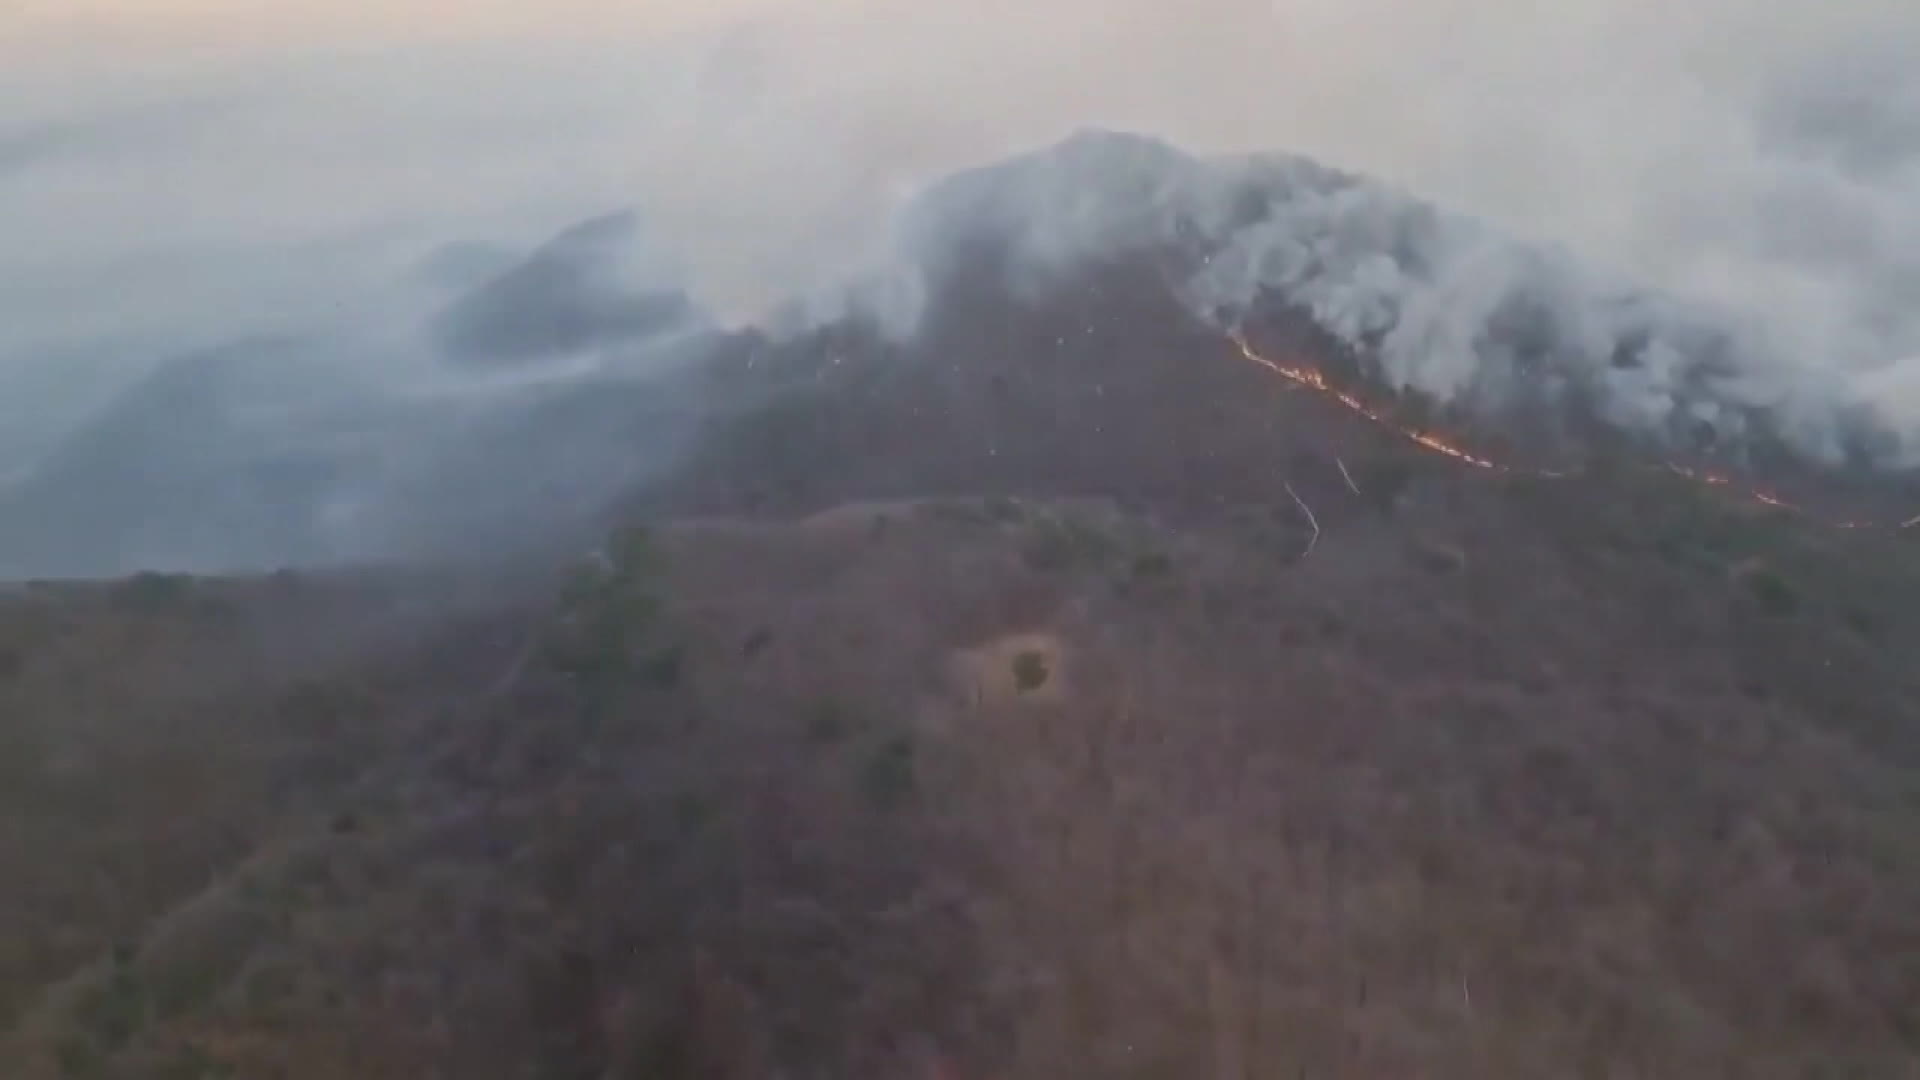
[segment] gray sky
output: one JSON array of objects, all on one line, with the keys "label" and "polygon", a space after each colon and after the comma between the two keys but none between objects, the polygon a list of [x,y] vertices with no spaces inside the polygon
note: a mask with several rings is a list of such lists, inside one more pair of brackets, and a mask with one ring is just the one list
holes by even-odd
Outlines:
[{"label": "gray sky", "polygon": [[[559,0],[544,4],[442,0],[16,0],[0,14],[0,351],[0,383],[82,399],[149,353],[264,330],[405,318],[422,301],[406,272],[439,245],[461,240],[525,248],[573,220],[627,204],[640,208],[656,241],[689,268],[702,295],[737,316],[844,271],[883,236],[888,212],[926,179],[1094,124],[1161,135],[1193,150],[1287,148],[1370,173],[1648,281],[1745,312],[1813,363],[1885,366],[1873,379],[1920,424],[1920,380],[1894,366],[1920,354],[1920,78],[1899,58],[1920,55],[1920,9],[1906,0],[1701,0],[1683,5],[1601,0],[1523,6],[1507,0],[979,0],[966,4],[920,0]],[[14,393],[0,425],[53,422]],[[113,344],[90,367],[72,354]]]}]

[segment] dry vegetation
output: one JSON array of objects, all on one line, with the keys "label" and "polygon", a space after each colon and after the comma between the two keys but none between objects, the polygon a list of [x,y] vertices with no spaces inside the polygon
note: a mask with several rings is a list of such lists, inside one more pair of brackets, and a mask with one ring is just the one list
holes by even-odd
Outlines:
[{"label": "dry vegetation", "polygon": [[[1414,470],[1393,498],[1319,504],[1327,535],[1301,560],[1307,528],[1284,507],[1178,527],[1101,503],[1000,498],[852,505],[795,523],[683,522],[653,535],[629,530],[535,604],[502,597],[423,624],[407,611],[448,608],[447,592],[401,581],[140,582],[20,589],[0,600],[6,826],[0,854],[0,1003],[8,1077],[688,1077],[1903,1076],[1920,1069],[1920,734],[1914,714],[1920,555],[1885,541],[1816,535],[1639,473],[1559,485]],[[319,639],[365,642],[354,654],[316,651]]]}]

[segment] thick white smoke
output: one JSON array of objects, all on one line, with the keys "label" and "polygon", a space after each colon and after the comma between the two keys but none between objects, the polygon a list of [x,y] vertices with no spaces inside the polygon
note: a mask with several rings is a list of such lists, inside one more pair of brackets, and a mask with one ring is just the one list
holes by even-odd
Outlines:
[{"label": "thick white smoke", "polygon": [[[1155,139],[1088,131],[1051,147],[943,181],[908,208],[897,227],[897,259],[880,280],[898,283],[938,272],[949,251],[988,235],[1008,255],[1015,285],[1038,289],[1070,279],[1092,260],[1184,250],[1199,269],[1171,283],[1199,318],[1227,327],[1277,300],[1307,313],[1323,328],[1373,361],[1384,381],[1466,409],[1495,413],[1577,392],[1613,423],[1658,440],[1707,428],[1736,441],[1752,417],[1814,459],[1839,462],[1865,413],[1881,434],[1901,430],[1898,411],[1879,410],[1863,381],[1872,377],[1875,341],[1851,355],[1795,354],[1792,335],[1776,336],[1765,317],[1704,301],[1680,298],[1587,264],[1567,250],[1521,239],[1483,220],[1436,207],[1379,181],[1335,171],[1302,157],[1266,154],[1200,158]],[[883,324],[909,333],[911,306],[883,308]],[[924,297],[925,284],[896,295]]]},{"label": "thick white smoke", "polygon": [[[1213,254],[1203,271],[1175,284],[1208,316],[1275,288],[1378,358],[1383,376],[1468,406],[1500,408],[1528,376],[1596,400],[1616,422],[1657,435],[1698,420],[1732,433],[1753,409],[1811,454],[1831,459],[1860,409],[1893,440],[1884,460],[1908,462],[1920,446],[1920,10],[1908,0],[1704,0],[1683,6],[1587,0],[1526,8],[1503,0],[1049,0],[652,0],[566,0],[543,6],[404,0],[265,5],[235,0],[31,0],[0,20],[0,488],[21,486],[55,458],[71,464],[161,361],[267,337],[303,342],[250,363],[248,399],[312,400],[317,370],[347,384],[405,461],[439,462],[468,402],[504,396],[511,381],[445,352],[540,358],[540,385],[592,398],[604,355],[650,354],[658,322],[811,324],[858,306],[906,333],[927,301],[924,261],[958,207],[1019,221],[1020,270],[1037,282],[1114,243],[1168,240]],[[572,224],[637,207],[649,257],[675,273],[637,289],[594,267],[535,263],[512,287],[447,316],[447,306]],[[335,479],[349,494],[425,490],[436,466]],[[1092,127],[1166,141],[1078,140],[1037,160],[942,181]],[[253,453],[238,442],[192,460],[203,472]],[[142,558],[131,540],[113,565]]]}]

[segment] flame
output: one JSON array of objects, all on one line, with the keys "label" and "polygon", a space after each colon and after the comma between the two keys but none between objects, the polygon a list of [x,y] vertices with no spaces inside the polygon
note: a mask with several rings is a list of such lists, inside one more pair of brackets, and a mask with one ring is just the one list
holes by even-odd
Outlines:
[{"label": "flame", "polygon": [[[1664,467],[1677,475],[1710,486],[1733,486],[1734,482],[1731,478],[1722,474],[1692,469],[1668,461]],[[1769,506],[1793,512],[1802,512],[1800,507],[1765,489],[1749,488],[1742,492],[1750,500]],[[1845,529],[1867,527],[1866,523],[1848,522],[1836,522],[1833,527]]]},{"label": "flame", "polygon": [[[1422,447],[1480,469],[1558,479],[1570,474],[1558,471],[1523,469],[1504,465],[1475,454],[1434,433],[1399,425],[1349,392],[1335,387],[1318,368],[1280,363],[1258,353],[1241,333],[1235,332],[1229,336],[1244,358],[1276,373],[1296,385],[1325,395],[1352,411]],[[1750,501],[1815,520],[1804,509],[1767,490],[1740,485],[1727,475],[1666,462],[1664,467],[1675,474],[1710,487],[1733,488]],[[1883,528],[1876,522],[1848,520],[1825,523],[1836,529],[1852,531]],[[1893,527],[1898,531],[1920,527],[1920,514]]]},{"label": "flame", "polygon": [[1234,334],[1232,338],[1245,358],[1277,373],[1298,385],[1327,395],[1349,409],[1427,449],[1453,458],[1476,468],[1498,471],[1512,471],[1505,467],[1470,452],[1433,433],[1397,425],[1350,393],[1334,388],[1318,369],[1281,364],[1257,353],[1242,335]]}]

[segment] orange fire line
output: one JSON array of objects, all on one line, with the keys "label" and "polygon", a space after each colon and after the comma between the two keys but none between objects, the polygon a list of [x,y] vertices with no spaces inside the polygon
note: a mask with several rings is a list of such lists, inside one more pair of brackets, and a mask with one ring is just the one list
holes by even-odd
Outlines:
[{"label": "orange fire line", "polygon": [[[1260,355],[1242,335],[1237,332],[1229,335],[1244,358],[1276,373],[1297,385],[1321,393],[1367,419],[1428,450],[1439,453],[1478,468],[1505,473],[1521,473],[1546,478],[1564,478],[1567,473],[1544,470],[1520,470],[1480,457],[1453,445],[1436,435],[1395,424],[1349,392],[1338,389],[1317,368],[1289,366]],[[1739,488],[1744,497],[1767,506],[1819,521],[1802,508],[1770,492],[1755,488]],[[1711,487],[1738,487],[1730,477],[1710,472],[1699,471],[1668,462],[1665,467],[1677,475]],[[1878,523],[1860,521],[1822,522],[1840,530],[1879,529]],[[1893,527],[1897,531],[1920,527],[1920,514]]]},{"label": "orange fire line", "polygon": [[1435,435],[1394,424],[1351,394],[1334,388],[1319,370],[1286,366],[1259,355],[1245,339],[1236,335],[1233,339],[1245,358],[1267,368],[1300,385],[1328,395],[1351,410],[1425,448],[1454,458],[1475,467],[1497,471],[1512,471],[1503,466],[1454,446]]}]

